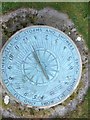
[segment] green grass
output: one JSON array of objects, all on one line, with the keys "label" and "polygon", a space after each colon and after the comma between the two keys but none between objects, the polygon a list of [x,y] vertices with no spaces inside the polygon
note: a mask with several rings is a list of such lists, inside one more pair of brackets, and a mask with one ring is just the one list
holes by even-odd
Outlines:
[{"label": "green grass", "polygon": [[[89,46],[89,48],[90,48],[90,2],[88,3],[88,32],[89,34],[88,34],[88,46]],[[89,49],[90,50],[90,49]]]},{"label": "green grass", "polygon": [[37,3],[33,2],[27,3],[29,2],[21,2],[23,3],[19,2],[18,3],[16,2],[17,3],[11,2],[9,2],[5,3],[7,2],[4,3],[3,1],[2,6],[2,12],[3,14],[10,11],[14,10],[18,8],[29,8],[27,7],[31,8],[35,8],[38,9],[38,10],[43,8],[46,7],[50,7],[56,9],[56,10],[64,12],[68,14],[69,16],[73,21],[80,34],[82,34],[84,38],[86,43],[87,43],[87,45],[89,48],[90,50],[90,44],[88,40],[88,3],[80,3],[82,2],[78,3],[65,3],[67,2],[63,3],[65,2],[61,3],[63,2],[58,3],[48,2],[43,2]]}]

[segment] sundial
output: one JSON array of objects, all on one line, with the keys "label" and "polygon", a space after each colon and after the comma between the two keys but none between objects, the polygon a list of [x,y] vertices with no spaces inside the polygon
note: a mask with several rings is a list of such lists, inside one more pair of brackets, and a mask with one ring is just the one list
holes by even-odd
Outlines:
[{"label": "sundial", "polygon": [[6,44],[4,46],[1,53],[1,60],[0,67],[1,71],[2,83],[7,90],[15,99],[17,101],[27,105],[30,107],[47,108],[54,106],[61,103],[67,99],[73,92],[76,88],[79,83],[81,77],[82,65],[80,54],[76,46],[72,40],[66,34],[59,30],[55,28],[48,26],[44,26],[38,25],[40,26],[33,26],[27,27],[17,32],[12,36],[10,38]]}]

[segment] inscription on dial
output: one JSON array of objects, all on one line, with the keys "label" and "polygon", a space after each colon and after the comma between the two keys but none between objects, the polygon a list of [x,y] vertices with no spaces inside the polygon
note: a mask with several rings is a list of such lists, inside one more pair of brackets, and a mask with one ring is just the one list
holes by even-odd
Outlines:
[{"label": "inscription on dial", "polygon": [[67,97],[71,95],[71,94],[77,86],[79,82],[81,74],[81,67],[82,69],[81,62],[81,58],[78,50],[76,46],[69,37],[62,32],[54,28],[46,26],[37,26],[33,27],[29,27],[22,30],[17,33],[12,37],[10,39],[6,45],[4,47],[2,51],[1,61],[0,66],[1,66],[2,80],[6,87],[9,92],[19,101],[29,105],[29,106],[40,107],[38,108],[50,107],[60,103],[66,99],[67,99]]}]

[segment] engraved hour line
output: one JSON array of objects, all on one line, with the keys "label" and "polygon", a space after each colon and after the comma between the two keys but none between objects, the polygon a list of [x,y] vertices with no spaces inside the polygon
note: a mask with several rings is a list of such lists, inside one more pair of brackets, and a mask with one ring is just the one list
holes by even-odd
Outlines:
[{"label": "engraved hour line", "polygon": [[[29,69],[32,67],[27,67],[29,68],[24,68],[25,71],[31,70]],[[34,67],[36,66],[31,66]]]},{"label": "engraved hour line", "polygon": [[41,76],[38,74],[40,74],[38,71],[37,75],[36,86],[38,83],[38,79],[39,81],[38,76]]},{"label": "engraved hour line", "polygon": [[41,55],[39,51],[40,50],[36,50],[36,52],[39,57],[40,59],[41,57]]},{"label": "engraved hour line", "polygon": [[20,70],[22,62],[22,61],[17,59],[17,60],[12,63],[15,64],[18,68]]},{"label": "engraved hour line", "polygon": [[[29,43],[31,43],[27,37],[27,42],[24,40],[24,42],[27,46],[28,51],[31,50],[31,45],[30,47]],[[26,43],[28,42],[28,44]],[[31,38],[30,37],[30,39],[31,39]]]},{"label": "engraved hour line", "polygon": [[[56,75],[55,71],[52,75],[51,70],[48,74],[53,77]],[[53,74],[54,74],[54,75],[53,76]]]},{"label": "engraved hour line", "polygon": [[35,76],[36,75],[31,75],[33,76],[29,78],[28,77],[29,81],[33,81],[33,79]]},{"label": "engraved hour line", "polygon": [[61,59],[63,62],[64,65],[66,61],[67,63],[67,56],[69,56],[70,52],[66,52],[68,53],[66,55],[62,54],[65,56],[61,57]]},{"label": "engraved hour line", "polygon": [[28,70],[33,67],[34,68],[35,67],[36,69],[36,64],[32,63],[34,64],[30,64],[29,67],[24,66],[24,69],[27,70]]},{"label": "engraved hour line", "polygon": [[48,47],[53,47],[52,44],[52,40],[53,42],[52,38],[52,34],[47,34],[50,36],[48,42],[50,41],[50,44],[49,42]]},{"label": "engraved hour line", "polygon": [[[48,44],[47,43],[48,41],[44,38],[45,39],[41,41],[44,41],[43,44],[44,42],[43,47],[44,45],[46,49]],[[43,37],[42,36],[42,38],[43,38]]]},{"label": "engraved hour line", "polygon": [[[32,35],[31,37],[33,37],[35,39],[34,43],[30,41],[29,41],[31,45],[30,47],[32,48],[32,44],[34,46],[34,44],[38,47],[37,44],[39,43],[37,42],[37,44],[36,44],[36,40],[38,41],[36,33],[34,36]],[[32,40],[33,41],[33,40]],[[33,43],[33,44],[32,43]]]},{"label": "engraved hour line", "polygon": [[48,62],[51,62],[57,59],[55,58],[51,58],[53,59],[48,60]]},{"label": "engraved hour line", "polygon": [[20,66],[22,63],[22,61],[17,59],[18,60],[16,60],[13,62],[11,63],[18,63]]},{"label": "engraved hour line", "polygon": [[[20,67],[18,65],[17,68],[14,69],[18,69],[18,72],[21,72]],[[12,67],[14,64],[12,64]],[[16,61],[15,63],[17,63]],[[18,62],[20,64],[20,62]],[[16,66],[17,64],[15,64]],[[14,63],[14,62],[13,62]]]},{"label": "engraved hour line", "polygon": [[[29,46],[28,47],[27,46],[25,47],[22,45],[22,48],[24,48],[24,54],[25,52],[28,53],[29,50],[29,48],[31,49]],[[28,45],[25,40],[23,40],[26,45]],[[28,37],[27,40],[29,43],[30,41],[28,41]],[[20,43],[21,44],[21,43]],[[29,47],[29,48],[28,48]]]},{"label": "engraved hour line", "polygon": [[68,65],[73,65],[73,61],[70,63],[66,62],[66,64],[63,64],[62,67],[63,69],[68,70],[66,68],[70,66]]},{"label": "engraved hour line", "polygon": [[20,43],[21,47],[23,48],[24,54],[27,54],[28,52],[28,50],[23,46],[24,45]]},{"label": "engraved hour line", "polygon": [[[68,59],[69,54],[68,52],[67,57],[66,55],[63,59],[63,63],[65,66],[65,62],[67,65],[67,62],[70,62],[66,59]],[[70,59],[73,60],[75,58]]]},{"label": "engraved hour line", "polygon": [[[25,57],[25,54],[23,50],[25,49],[22,49],[21,51],[20,49],[19,56],[23,58],[24,55]],[[21,42],[19,45],[22,47]]]},{"label": "engraved hour line", "polygon": [[32,55],[30,59],[30,56],[28,56],[27,59],[29,59],[31,62],[33,58]]},{"label": "engraved hour line", "polygon": [[50,71],[48,74],[53,77],[54,77],[51,73]]},{"label": "engraved hour line", "polygon": [[[38,71],[34,69],[33,74],[36,74],[37,72]],[[33,72],[28,72],[27,75],[29,74],[30,76],[32,73]]]},{"label": "engraved hour line", "polygon": [[58,70],[52,69],[49,70],[51,71],[58,72]]},{"label": "engraved hour line", "polygon": [[[70,52],[73,54],[71,50],[69,45],[68,44]],[[65,61],[64,60],[64,62],[65,62]]]},{"label": "engraved hour line", "polygon": [[68,64],[68,63],[63,65],[63,68],[67,69],[65,68],[71,65],[73,65],[73,61],[71,62]]},{"label": "engraved hour line", "polygon": [[45,49],[43,53],[43,56],[44,58],[47,50]]},{"label": "engraved hour line", "polygon": [[71,64],[71,66],[74,65],[75,67],[74,59],[73,61],[64,65],[63,68],[65,68],[67,71],[66,67],[67,69]]},{"label": "engraved hour line", "polygon": [[24,70],[30,70],[31,67],[35,67],[36,68],[33,64],[30,64],[30,67],[24,67]]},{"label": "engraved hour line", "polygon": [[[18,55],[17,59],[17,63],[18,61],[20,64],[21,59],[21,56]],[[14,56],[13,55],[13,57],[14,57]]]},{"label": "engraved hour line", "polygon": [[28,64],[28,62],[27,61],[23,61],[23,63]]},{"label": "engraved hour line", "polygon": [[17,70],[14,75],[16,76],[14,77],[18,77],[19,74],[19,77],[22,73],[22,71],[18,69]]},{"label": "engraved hour line", "polygon": [[[65,69],[62,67],[63,70],[61,70],[65,72],[63,73],[67,73],[67,71],[71,73],[71,69],[70,71],[68,66],[68,69]],[[74,70],[73,69],[73,71],[74,71]]]},{"label": "engraved hour line", "polygon": [[63,74],[63,70],[61,71],[60,72],[62,80],[64,80],[64,75],[65,71]]},{"label": "engraved hour line", "polygon": [[59,50],[61,56],[63,53],[63,41],[61,44],[61,47],[59,47],[60,49]]},{"label": "engraved hour line", "polygon": [[[16,65],[16,64],[13,64],[14,62],[11,65],[7,66],[8,69],[11,70],[14,65]],[[14,69],[18,69],[20,73],[21,71],[20,69],[18,69],[18,65],[17,68]],[[10,63],[8,62],[8,64]],[[11,66],[11,67],[10,67]],[[20,68],[20,67],[19,68]]]},{"label": "engraved hour line", "polygon": [[41,52],[41,55],[39,51],[38,50],[39,57],[42,58],[40,59],[45,58],[44,51],[43,49]]},{"label": "engraved hour line", "polygon": [[25,83],[27,80],[28,79],[26,75],[24,75],[22,79],[23,82]]},{"label": "engraved hour line", "polygon": [[[24,40],[23,38],[23,42],[24,42],[26,47],[22,46],[25,50],[26,52],[27,54],[28,52],[30,47],[29,47],[27,43],[28,42],[31,42],[27,40],[29,39],[27,38],[26,36]],[[26,40],[25,41],[25,39],[26,39]],[[27,42],[26,42],[26,41],[27,41]]]},{"label": "engraved hour line", "polygon": [[49,63],[49,66],[52,67],[57,66],[57,64],[55,64]]},{"label": "engraved hour line", "polygon": [[[58,69],[58,68],[57,64],[53,64],[55,65],[50,65],[51,70],[52,69]],[[53,67],[54,67],[55,68],[53,68]]]},{"label": "engraved hour line", "polygon": [[52,47],[53,51],[57,51],[56,50],[55,38],[52,40]]},{"label": "engraved hour line", "polygon": [[[61,62],[62,59],[61,55],[62,55],[61,51],[62,47],[60,48],[58,45],[56,48],[58,52],[59,50],[60,57],[59,58]],[[61,41],[61,47],[63,43]]]},{"label": "engraved hour line", "polygon": [[23,56],[19,53],[17,57],[16,56],[17,59],[15,60],[22,62],[21,59],[22,61]]},{"label": "engraved hour line", "polygon": [[[51,69],[57,69],[58,69],[58,68],[57,64],[55,64],[51,65],[53,64],[49,65]],[[55,68],[53,68],[53,67],[54,67]]]},{"label": "engraved hour line", "polygon": [[[75,64],[71,63],[73,64],[69,64],[66,66],[61,67],[65,70],[63,71],[65,71],[69,70],[70,65],[71,66],[74,68],[75,68]],[[66,70],[66,68],[67,68],[67,69]]]},{"label": "engraved hour line", "polygon": [[[48,44],[47,45],[45,44],[47,43],[43,40],[41,40],[41,43],[43,44],[40,44],[46,48]],[[41,36],[43,39],[42,33]],[[44,33],[44,32],[43,31],[43,33]],[[45,34],[46,34],[46,33],[45,32]],[[48,43],[48,40],[47,42]]]},{"label": "engraved hour line", "polygon": [[20,62],[23,57],[24,55],[25,57],[25,52],[24,54],[23,49],[21,52],[21,49],[18,55],[19,59],[20,57]]},{"label": "engraved hour line", "polygon": [[17,63],[22,64],[22,58],[21,58],[18,56],[16,60],[16,62],[19,62]]},{"label": "engraved hour line", "polygon": [[[50,64],[50,67],[53,67],[58,66],[56,65],[58,64],[54,64],[51,66]],[[57,67],[57,68],[58,68],[59,67]]]},{"label": "engraved hour line", "polygon": [[[30,48],[31,51],[32,49],[32,48],[33,44],[35,44],[36,46],[36,43],[34,43],[32,44],[32,42],[30,41],[28,41],[31,45],[27,47],[29,47],[27,50],[27,54]],[[26,39],[28,40],[28,38]]]},{"label": "engraved hour line", "polygon": [[[63,56],[63,63],[65,63],[67,61],[67,59],[69,56],[72,55],[71,51],[68,49],[68,51],[66,52],[66,54],[65,54],[65,51],[64,54],[63,54],[64,56]],[[65,55],[64,54],[65,54]]]},{"label": "engraved hour line", "polygon": [[37,42],[33,42],[35,43],[31,44],[31,48],[33,46],[36,46],[37,49],[39,47],[39,43],[37,38]]},{"label": "engraved hour line", "polygon": [[[25,61],[22,61],[26,64],[30,63],[30,60],[29,62]],[[37,65],[35,64],[37,63],[33,62],[34,65]],[[32,62],[32,61],[31,60],[31,62]]]},{"label": "engraved hour line", "polygon": [[13,62],[13,64],[15,64],[20,71],[21,65],[21,64],[17,61]]},{"label": "engraved hour line", "polygon": [[[49,45],[48,46],[48,48],[51,48],[55,46],[52,46],[52,39],[51,38],[52,34],[47,34],[51,37],[46,41],[45,41],[47,45],[45,46]],[[48,43],[49,44],[47,44],[47,43]],[[53,50],[54,50],[54,49],[53,48]]]},{"label": "engraved hour line", "polygon": [[41,77],[42,83],[44,83],[44,80],[42,74]]},{"label": "engraved hour line", "polygon": [[50,53],[47,58],[48,61],[51,55],[51,53]]},{"label": "engraved hour line", "polygon": [[[39,79],[37,78],[41,75],[38,74],[42,74],[38,72],[36,83],[37,86]],[[41,76],[42,78],[42,75]],[[40,84],[40,83],[39,82],[39,84]]]},{"label": "engraved hour line", "polygon": [[36,71],[34,71],[34,73],[30,72],[32,73],[28,72],[26,75],[28,78],[28,80],[30,76],[36,76],[34,75],[38,72]]},{"label": "engraved hour line", "polygon": [[29,50],[30,52],[30,48],[31,49],[29,44],[30,42],[27,37],[27,40],[28,44],[24,41],[26,47],[23,49],[27,48],[26,49],[27,54]]}]

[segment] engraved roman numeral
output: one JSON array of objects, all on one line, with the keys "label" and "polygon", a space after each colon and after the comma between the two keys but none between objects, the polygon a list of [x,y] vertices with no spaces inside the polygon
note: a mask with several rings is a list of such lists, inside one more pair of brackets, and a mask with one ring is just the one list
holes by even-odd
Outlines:
[{"label": "engraved roman numeral", "polygon": [[9,56],[10,61],[11,60],[13,60],[13,55],[11,53]]}]

